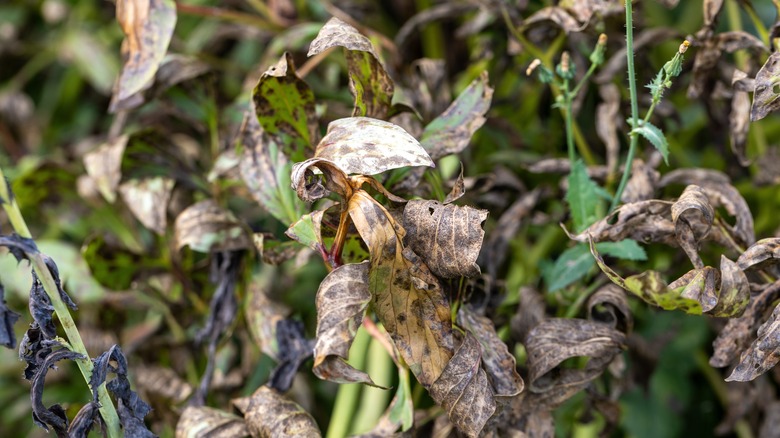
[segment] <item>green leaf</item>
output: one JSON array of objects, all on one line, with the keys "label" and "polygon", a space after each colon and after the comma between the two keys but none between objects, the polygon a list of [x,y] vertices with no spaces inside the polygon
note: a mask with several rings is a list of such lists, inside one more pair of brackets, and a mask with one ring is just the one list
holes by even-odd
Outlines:
[{"label": "green leaf", "polygon": [[[639,134],[646,138],[662,155],[666,164],[668,164],[668,150],[669,148],[668,143],[662,131],[658,128],[650,123],[639,120],[639,127],[634,127],[631,132]],[[629,125],[633,125],[631,119],[628,119]]]},{"label": "green leaf", "polygon": [[599,207],[599,186],[589,178],[585,164],[581,160],[577,160],[573,165],[570,173],[568,177],[568,191],[566,195],[566,201],[570,204],[572,218],[574,222],[575,229],[580,232],[599,219],[598,211]]},{"label": "green leaf", "polygon": [[253,99],[258,122],[266,133],[281,146],[282,150],[288,158],[294,162],[303,161],[312,155],[313,145],[318,139],[317,120],[315,112],[313,92],[306,83],[296,75],[292,57],[289,53],[285,53],[277,64],[268,69],[261,77],[253,92]]},{"label": "green leaf", "polygon": [[596,244],[596,248],[599,252],[618,258],[627,260],[642,261],[647,260],[647,256],[645,250],[634,240],[628,239],[616,242],[601,242]]}]

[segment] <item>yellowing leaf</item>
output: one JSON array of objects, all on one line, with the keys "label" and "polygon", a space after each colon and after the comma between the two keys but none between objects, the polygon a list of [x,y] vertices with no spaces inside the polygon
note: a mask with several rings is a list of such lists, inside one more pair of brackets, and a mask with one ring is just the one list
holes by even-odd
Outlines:
[{"label": "yellowing leaf", "polygon": [[329,125],[325,136],[316,148],[315,157],[331,161],[347,174],[357,174],[372,175],[396,168],[414,166],[424,166],[435,167],[431,158],[416,139],[399,126],[388,122],[367,117],[351,117],[333,121]]},{"label": "yellowing leaf", "polygon": [[110,112],[132,108],[141,104],[144,98],[138,94],[152,85],[156,73],[167,51],[176,23],[176,6],[174,0],[118,0],[116,4],[117,19],[126,37],[122,49],[125,60],[120,76],[115,85],[114,94],[109,108]]}]

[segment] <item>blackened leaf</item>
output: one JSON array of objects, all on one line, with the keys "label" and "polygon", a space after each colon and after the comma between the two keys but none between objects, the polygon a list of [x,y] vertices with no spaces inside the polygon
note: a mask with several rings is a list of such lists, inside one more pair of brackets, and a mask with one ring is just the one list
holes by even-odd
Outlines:
[{"label": "blackened leaf", "polygon": [[355,98],[355,108],[352,115],[385,119],[389,111],[393,95],[394,85],[390,77],[383,67],[375,50],[369,39],[361,34],[352,26],[334,17],[329,20],[320,31],[316,39],[311,44],[308,56],[313,56],[333,47],[344,46],[350,80],[350,90]]},{"label": "blackened leaf", "polygon": [[245,123],[241,138],[243,149],[239,166],[241,177],[255,200],[277,219],[286,224],[296,221],[305,211],[305,205],[295,197],[295,193],[289,190],[292,165],[280,150],[278,141],[271,136],[266,134],[254,114],[248,113],[244,116]]},{"label": "blackened leaf", "polygon": [[175,236],[177,248],[188,246],[193,250],[201,252],[220,251],[226,251],[250,248],[254,245],[246,227],[229,211],[222,208],[213,200],[208,199],[190,206],[180,213],[175,222]]},{"label": "blackened leaf", "polygon": [[472,82],[444,112],[426,126],[421,137],[421,143],[434,161],[444,156],[459,153],[468,146],[472,136],[485,122],[485,116],[491,105],[493,90],[488,84],[488,72],[484,72]]},{"label": "blackened leaf", "polygon": [[395,222],[385,208],[364,191],[359,190],[349,199],[349,213],[359,233],[368,247],[370,253],[369,284],[374,310],[395,344],[403,358],[422,385],[427,388],[437,379],[453,354],[454,348],[449,304],[438,280],[413,251],[405,250],[402,244],[402,238],[405,232],[401,226]]},{"label": "blackened leaf", "polygon": [[158,176],[141,180],[135,179],[126,182],[119,186],[119,191],[129,209],[143,225],[160,235],[165,235],[167,220],[166,214],[168,203],[170,199],[175,181],[170,178]]},{"label": "blackened leaf", "polygon": [[44,359],[52,350],[48,345],[48,341],[45,337],[37,322],[33,322],[25,333],[19,345],[19,359],[25,361],[27,365],[24,371],[24,378],[27,380],[32,380]]},{"label": "blackened leaf", "polygon": [[103,197],[109,202],[113,203],[116,198],[116,191],[122,176],[121,169],[123,155],[129,139],[129,135],[122,135],[111,140],[101,145],[96,149],[84,155],[84,163],[85,169],[90,178],[94,181]]},{"label": "blackened leaf", "polygon": [[287,392],[292,385],[295,376],[300,366],[312,356],[314,348],[314,341],[305,339],[304,327],[302,322],[289,319],[278,321],[276,328],[277,343],[279,350],[279,360],[277,366],[271,373],[267,386],[282,393]]},{"label": "blackened leaf", "polygon": [[164,58],[155,76],[154,85],[154,92],[159,93],[178,84],[202,75],[210,70],[210,65],[193,56],[178,54],[167,54]]},{"label": "blackened leaf", "polygon": [[99,424],[102,422],[99,411],[100,405],[97,401],[91,401],[82,407],[74,418],[68,429],[68,438],[87,438],[94,425]]},{"label": "blackened leaf", "polygon": [[709,200],[703,189],[695,185],[688,185],[677,201],[671,207],[672,219],[675,225],[675,234],[679,244],[697,269],[703,268],[704,264],[698,254],[699,243],[705,239],[711,230],[715,214],[713,207],[709,204]]},{"label": "blackened leaf", "polygon": [[276,65],[272,66],[262,75],[254,89],[253,94],[254,107],[258,121],[264,130],[281,149],[287,157],[294,162],[302,161],[311,156],[312,147],[318,139],[317,120],[315,112],[313,93],[307,84],[296,75],[293,59],[290,53],[285,52]]},{"label": "blackened leaf", "polygon": [[752,380],[764,373],[776,365],[780,359],[780,337],[778,335],[780,328],[780,305],[777,305],[769,319],[759,327],[757,334],[757,338],[741,356],[740,361],[726,381],[737,381],[744,382]]},{"label": "blackened leaf", "polygon": [[358,264],[347,264],[333,270],[320,284],[316,297],[317,321],[316,344],[314,348],[315,361],[313,371],[319,378],[342,383],[354,383],[359,382],[375,385],[368,374],[352,367],[345,361],[348,357],[350,347],[361,324],[371,298],[368,281],[369,261]]},{"label": "blackened leaf", "polygon": [[[530,332],[525,345],[528,355],[527,365],[529,369],[528,384],[529,396],[534,397],[548,409],[553,408],[583,388],[602,373],[606,367],[623,348],[625,341],[625,335],[617,330],[599,323],[580,319],[553,318],[543,321]],[[567,368],[560,366],[565,360],[577,357],[587,357],[588,361],[584,368]]]},{"label": "blackened leaf", "polygon": [[624,333],[628,334],[632,330],[633,324],[633,317],[625,293],[621,288],[614,284],[607,284],[597,290],[594,294],[589,297],[586,307],[588,310],[588,319],[594,321],[603,323]]},{"label": "blackened leaf", "polygon": [[[661,154],[664,160],[664,162],[668,164],[669,145],[663,133],[660,129],[648,122],[644,122],[643,120],[639,120],[639,127],[632,127],[632,132],[641,135],[651,143]],[[632,120],[628,119],[627,121],[631,126]]]},{"label": "blackened leaf", "polygon": [[110,112],[132,108],[142,103],[143,99],[139,93],[151,86],[157,71],[167,51],[176,23],[176,6],[174,0],[119,0],[116,5],[116,17],[125,35],[122,50],[126,60],[115,86],[114,93],[109,109]]},{"label": "blackened leaf", "polygon": [[277,219],[286,224],[294,222],[305,212],[305,205],[296,198],[294,193],[289,190],[292,165],[281,151],[276,140],[264,132],[254,114],[248,113],[245,117],[246,122],[242,134],[242,142],[244,149],[239,166],[241,177],[255,200]]},{"label": "blackened leaf", "polygon": [[755,89],[750,118],[752,122],[763,119],[770,113],[780,109],[780,94],[775,91],[775,87],[780,76],[780,52],[775,52],[770,55],[766,62],[758,72],[755,79]]},{"label": "blackened leaf", "polygon": [[250,433],[255,437],[271,437],[275,438],[298,437],[321,437],[321,433],[313,417],[297,404],[270,388],[262,386],[253,394],[245,412],[245,420]]},{"label": "blackened leaf", "polygon": [[10,251],[12,255],[16,258],[17,262],[20,262],[24,259],[28,259],[33,255],[39,252],[37,246],[33,240],[29,238],[24,238],[15,233],[5,236],[0,236],[0,246],[5,247]]},{"label": "blackened leaf", "polygon": [[713,367],[725,367],[733,364],[738,360],[740,352],[747,349],[765,313],[780,296],[780,282],[775,282],[750,299],[749,304],[742,317],[730,319],[724,328],[713,342],[714,353],[709,362]]},{"label": "blackened leaf", "polygon": [[478,437],[488,419],[492,416],[496,409],[494,394],[485,372],[480,366],[482,351],[479,342],[474,335],[467,333],[465,338],[443,370],[438,379],[434,382],[429,391],[432,398],[445,409],[451,422],[455,424],[461,432],[470,437]]},{"label": "blackened leaf", "polygon": [[216,409],[208,407],[187,407],[182,413],[176,426],[175,437],[178,438],[238,438],[250,436],[247,425],[241,417]]},{"label": "blackened leaf", "polygon": [[[66,359],[74,360],[79,359],[84,359],[84,356],[66,349],[60,349],[55,351],[51,351],[43,360],[32,379],[30,392],[31,396],[33,422],[47,431],[50,425],[58,436],[67,436],[68,420],[63,409],[60,405],[54,405],[50,408],[46,408],[43,403],[43,394],[45,379],[49,369],[54,367],[55,363],[61,360]],[[49,349],[53,346],[50,342]]]},{"label": "blackened leaf", "polygon": [[718,294],[718,304],[708,313],[715,315],[731,318],[741,316],[749,304],[750,296],[750,285],[747,277],[743,270],[734,262],[722,255],[721,254],[720,269],[720,290]]},{"label": "blackened leaf", "polygon": [[0,344],[10,349],[16,349],[16,341],[13,324],[19,319],[20,315],[7,307],[4,296],[5,292],[4,287],[0,283]]},{"label": "blackened leaf", "polygon": [[578,233],[598,220],[599,200],[598,194],[599,187],[592,181],[588,175],[586,166],[582,160],[577,160],[572,167],[571,172],[568,177],[568,190],[566,194],[566,200],[570,207],[575,229]]},{"label": "blackened leaf", "polygon": [[431,158],[416,139],[399,126],[389,122],[367,117],[352,117],[336,120],[330,123],[326,134],[316,148],[315,157],[333,162],[345,173],[371,175],[378,174],[391,169],[413,166],[424,166],[435,167]]},{"label": "blackened leaf", "polygon": [[446,205],[430,200],[415,200],[407,203],[403,216],[403,226],[407,233],[407,245],[422,258],[433,273],[441,278],[474,277],[479,275],[481,271],[476,263],[485,233],[481,226],[488,216],[488,211],[465,206]]},{"label": "blackened leaf", "polygon": [[458,310],[457,321],[460,326],[467,329],[480,342],[482,354],[482,365],[492,386],[495,396],[511,397],[520,393],[524,387],[524,382],[517,372],[515,358],[509,351],[507,345],[498,337],[494,324],[490,319],[479,315],[468,305],[464,305]]}]

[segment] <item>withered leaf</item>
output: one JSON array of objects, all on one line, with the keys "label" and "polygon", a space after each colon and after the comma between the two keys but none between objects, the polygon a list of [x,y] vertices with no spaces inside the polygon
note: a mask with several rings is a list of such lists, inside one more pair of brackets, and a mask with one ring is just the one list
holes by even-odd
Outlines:
[{"label": "withered leaf", "polygon": [[455,181],[454,180],[453,186],[443,202],[443,204],[449,204],[457,200],[463,196],[466,191],[465,186],[463,165],[461,162],[461,166],[459,174]]},{"label": "withered leaf", "polygon": [[639,159],[634,159],[632,167],[631,176],[626,186],[621,199],[622,203],[630,203],[643,201],[653,199],[659,179],[659,173],[652,167]]},{"label": "withered leaf", "polygon": [[780,330],[780,305],[776,306],[769,319],[758,328],[757,339],[752,342],[750,346],[741,356],[740,361],[726,381],[738,381],[743,382],[752,380],[764,373],[776,365],[780,360],[780,336],[778,336],[778,330]]},{"label": "withered leaf", "polygon": [[272,371],[268,381],[267,386],[282,393],[289,391],[298,370],[302,364],[312,356],[314,347],[314,341],[306,339],[302,322],[290,319],[286,319],[278,322],[276,328],[276,334],[278,349],[278,363],[276,368]]},{"label": "withered leaf", "polygon": [[698,253],[698,244],[708,236],[714,220],[714,209],[710,204],[707,196],[701,188],[695,185],[688,185],[679,198],[671,207],[672,219],[675,225],[675,235],[681,247],[689,257],[695,268],[702,269],[704,265]]},{"label": "withered leaf", "polygon": [[7,307],[4,296],[5,292],[4,287],[0,283],[0,344],[10,349],[16,349],[16,341],[13,324],[19,319],[20,315]]},{"label": "withered leaf", "polygon": [[474,79],[471,83],[444,112],[426,126],[421,137],[421,143],[434,161],[444,156],[459,153],[468,146],[472,136],[486,122],[485,115],[491,106],[493,90],[488,83],[489,79],[486,70],[478,78]]},{"label": "withered leaf", "polygon": [[249,431],[246,424],[242,418],[232,414],[216,409],[208,407],[194,407],[190,406],[183,411],[176,426],[175,438],[224,438],[235,437],[237,438],[250,436]]},{"label": "withered leaf", "polygon": [[68,438],[87,438],[94,425],[103,422],[99,412],[100,404],[96,401],[90,401],[81,408],[68,428]]},{"label": "withered leaf", "polygon": [[476,261],[479,254],[484,236],[484,231],[481,226],[489,213],[485,210],[478,210],[468,206],[445,205],[432,200],[414,200],[407,203],[403,217],[403,226],[407,233],[406,239],[409,247],[422,258],[433,273],[441,278],[472,277],[478,276],[481,271]]},{"label": "withered leaf", "polygon": [[505,260],[510,241],[517,233],[523,223],[523,219],[529,215],[541,197],[542,193],[541,189],[537,188],[521,196],[512,204],[507,209],[498,220],[497,225],[489,236],[485,245],[485,249],[482,253],[487,274],[494,278],[497,278],[498,271]]},{"label": "withered leaf", "polygon": [[604,142],[607,153],[607,168],[609,172],[613,172],[617,170],[618,157],[620,145],[618,135],[618,124],[623,119],[620,115],[620,103],[621,99],[619,87],[612,83],[607,83],[599,87],[599,93],[603,101],[597,106],[596,113],[596,132],[600,139]]},{"label": "withered leaf", "polygon": [[737,260],[738,267],[743,270],[756,269],[762,269],[766,267],[776,265],[780,259],[780,238],[766,238],[758,241],[743,252]]},{"label": "withered leaf", "polygon": [[775,282],[750,299],[748,306],[743,315],[738,318],[730,319],[724,328],[713,342],[714,353],[709,362],[714,367],[726,367],[736,362],[740,353],[747,348],[766,311],[780,296],[780,282]]},{"label": "withered leaf", "polygon": [[291,163],[280,150],[278,142],[264,132],[255,115],[249,112],[245,116],[245,125],[241,136],[244,149],[239,165],[241,177],[255,200],[261,205],[273,216],[284,223],[290,223],[298,219],[305,211],[304,206],[288,189],[290,183]]},{"label": "withered leaf", "polygon": [[[742,166],[748,166],[751,162],[747,159],[746,150],[750,119],[750,98],[748,92],[744,91],[735,90],[732,99],[731,106],[731,110],[729,114],[730,142],[731,148],[737,158]],[[745,78],[748,75],[738,70],[734,70],[733,82],[741,78]]]},{"label": "withered leaf", "polygon": [[519,292],[520,302],[517,312],[512,318],[510,325],[513,338],[524,344],[527,342],[527,338],[531,330],[546,318],[544,298],[538,291],[530,287],[521,287]]},{"label": "withered leaf", "polygon": [[154,92],[159,93],[178,84],[202,75],[210,70],[210,66],[196,57],[187,55],[177,54],[167,54],[163,59],[155,76],[154,83]]},{"label": "withered leaf", "polygon": [[480,366],[480,362],[482,350],[479,342],[473,334],[466,333],[465,337],[453,356],[429,390],[431,397],[445,409],[451,422],[457,426],[460,431],[470,437],[478,437],[488,420],[496,410],[496,404],[493,392],[485,372]]},{"label": "withered leaf", "polygon": [[723,0],[705,0],[702,5],[703,6],[704,26],[707,27],[713,27],[716,19],[722,8],[723,4]]},{"label": "withered leaf", "polygon": [[578,32],[582,31],[587,24],[587,23],[582,25],[563,8],[554,6],[550,6],[541,9],[524,20],[523,27],[527,27],[540,22],[547,21],[551,21],[560,27],[565,33]]},{"label": "withered leaf", "polygon": [[734,262],[722,255],[721,254],[720,269],[720,289],[718,299],[718,304],[712,309],[708,311],[711,314],[726,317],[737,317],[743,314],[750,300],[750,285],[747,277],[742,269]]},{"label": "withered leaf", "polygon": [[282,438],[289,437],[321,437],[321,433],[314,419],[296,403],[286,398],[274,390],[267,387],[262,386],[253,394],[245,411],[245,421],[250,433],[254,437]]},{"label": "withered leaf", "polygon": [[[602,373],[607,366],[621,350],[625,343],[625,335],[617,330],[600,323],[579,319],[552,318],[541,322],[529,334],[525,346],[528,354],[529,382],[527,387],[530,392],[524,402],[540,408],[550,409],[554,408],[580,390]],[[589,357],[588,363],[583,368],[566,368],[559,366],[566,360],[575,357]]]},{"label": "withered leaf", "polygon": [[302,161],[311,156],[312,146],[317,142],[319,135],[314,103],[314,96],[312,91],[306,83],[297,76],[291,53],[285,52],[276,65],[272,66],[262,75],[254,89],[253,94],[254,107],[259,124],[281,149],[292,162]]},{"label": "withered leaf", "polygon": [[333,121],[328,126],[327,132],[316,148],[315,157],[333,162],[345,173],[371,175],[381,173],[391,169],[413,166],[424,166],[435,167],[431,158],[419,142],[402,128],[392,123],[368,117],[351,117]]},{"label": "withered leaf", "polygon": [[176,23],[176,6],[174,0],[119,0],[116,5],[116,17],[125,36],[122,49],[125,61],[121,74],[116,83],[109,109],[112,113],[121,110],[130,109],[141,104],[143,100],[139,93],[152,86],[155,75],[167,51]]},{"label": "withered leaf", "polygon": [[99,191],[107,201],[113,203],[116,198],[116,190],[122,177],[121,170],[122,158],[129,139],[129,135],[122,135],[107,142],[101,145],[96,149],[84,155],[84,163],[85,169],[90,178],[95,182]]},{"label": "withered leaf", "polygon": [[355,98],[355,106],[352,116],[363,116],[381,119],[385,119],[390,109],[394,88],[393,81],[380,62],[379,57],[370,40],[359,32],[352,26],[333,16],[322,28],[310,47],[308,56],[312,56],[323,52],[331,47],[342,46],[345,50],[350,81],[350,90]]},{"label": "withered leaf", "polygon": [[438,280],[414,252],[404,248],[402,244],[404,229],[393,220],[387,210],[367,193],[359,189],[349,200],[349,213],[359,233],[369,248],[370,255],[369,284],[374,310],[406,362],[421,384],[427,388],[437,379],[452,356],[454,348],[449,305]]},{"label": "withered leaf", "polygon": [[143,225],[160,235],[164,235],[167,223],[166,212],[175,181],[171,178],[161,177],[154,177],[141,180],[134,179],[126,182],[119,186],[119,191],[128,208]]},{"label": "withered leaf", "polygon": [[774,52],[769,57],[757,74],[755,80],[755,88],[751,110],[750,119],[753,122],[764,118],[770,113],[780,109],[780,93],[775,92],[775,86],[780,76],[780,52]]},{"label": "withered leaf", "polygon": [[316,344],[314,348],[315,361],[313,371],[319,378],[342,383],[354,383],[359,382],[375,385],[368,374],[354,368],[345,362],[349,354],[349,349],[360,326],[371,298],[368,281],[369,261],[357,264],[347,264],[333,270],[320,284],[316,297],[317,319]]},{"label": "withered leaf", "polygon": [[[48,432],[49,425],[58,436],[67,436],[67,430],[69,422],[64,410],[58,403],[47,409],[43,403],[43,394],[45,378],[50,368],[54,368],[55,363],[64,359],[76,360],[85,358],[82,355],[63,348],[58,350],[50,351],[42,361],[33,378],[32,379],[30,392],[31,398],[33,422]],[[56,342],[47,346],[50,348],[56,344]]]},{"label": "withered leaf", "polygon": [[626,239],[631,239],[641,242],[661,242],[671,246],[676,246],[674,225],[671,219],[671,210],[672,202],[660,200],[651,200],[621,205],[611,214],[595,223],[580,233],[569,237],[580,242],[587,242],[591,237],[595,242],[608,241],[618,241]]},{"label": "withered leaf", "polygon": [[262,352],[275,360],[279,360],[279,347],[277,343],[276,330],[279,321],[283,320],[290,314],[290,310],[282,304],[271,299],[267,294],[275,278],[271,269],[264,269],[253,276],[247,287],[247,304],[245,308],[245,316],[250,334]]},{"label": "withered leaf", "polygon": [[230,212],[220,207],[214,200],[208,199],[190,206],[180,213],[175,222],[175,240],[178,249],[188,245],[192,250],[202,252],[235,250],[249,248],[253,246],[252,240],[244,225]]},{"label": "withered leaf", "polygon": [[[332,192],[336,193],[346,200],[352,195],[351,186],[349,178],[345,172],[335,162],[321,158],[312,158],[305,161],[297,163],[292,167],[291,176],[291,186],[296,192],[300,199],[307,202],[311,202],[329,195]],[[312,168],[320,171],[322,175],[315,174]]]},{"label": "withered leaf", "polygon": [[586,306],[589,320],[600,322],[604,323],[624,333],[630,333],[633,326],[633,318],[625,293],[621,288],[614,284],[608,284],[598,289],[594,294],[589,297]]},{"label": "withered leaf", "polygon": [[176,403],[180,403],[184,401],[193,393],[194,389],[190,383],[183,379],[172,368],[155,365],[146,365],[140,367],[134,368],[135,382],[139,388],[148,394],[154,394]]},{"label": "withered leaf", "polygon": [[621,13],[624,9],[623,2],[619,0],[569,0],[560,2],[560,5],[571,11],[581,23],[588,23],[593,15],[600,17],[604,17],[618,13]]},{"label": "withered leaf", "polygon": [[515,358],[509,351],[507,345],[498,336],[493,322],[488,318],[479,315],[468,305],[464,305],[458,310],[457,322],[460,326],[466,329],[478,340],[481,347],[482,365],[493,388],[493,392],[496,396],[511,397],[520,393],[524,387],[524,382],[517,372]]}]

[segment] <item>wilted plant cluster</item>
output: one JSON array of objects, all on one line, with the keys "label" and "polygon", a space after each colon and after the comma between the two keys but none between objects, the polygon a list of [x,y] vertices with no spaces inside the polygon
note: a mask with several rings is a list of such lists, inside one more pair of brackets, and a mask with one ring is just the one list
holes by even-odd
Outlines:
[{"label": "wilted plant cluster", "polygon": [[0,342],[27,366],[0,358],[0,404],[17,407],[0,414],[0,423],[20,430],[51,429],[59,436],[294,436],[681,436],[692,433],[771,437],[780,418],[778,320],[780,240],[777,236],[777,166],[778,38],[777,1],[521,1],[399,2],[382,6],[355,2],[189,2],[129,0],[98,6],[48,0],[37,6],[18,2],[0,8],[0,64],[14,67],[0,72],[0,180],[0,201],[5,212],[0,244],[10,252],[0,280]]}]

